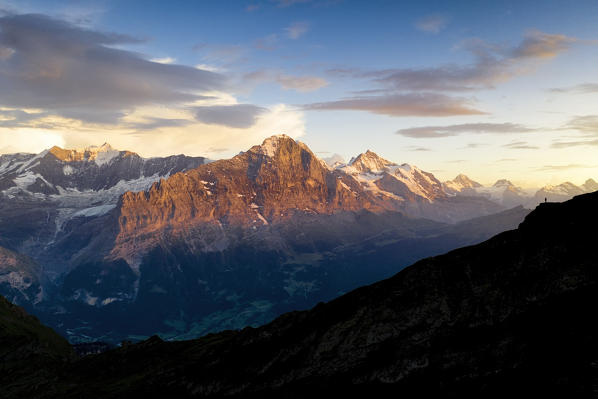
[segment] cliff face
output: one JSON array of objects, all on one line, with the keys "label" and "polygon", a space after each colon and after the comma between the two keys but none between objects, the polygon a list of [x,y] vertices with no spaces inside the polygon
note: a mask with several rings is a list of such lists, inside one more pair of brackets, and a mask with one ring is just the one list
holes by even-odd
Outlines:
[{"label": "cliff face", "polygon": [[[297,214],[330,214],[343,211],[371,210],[377,212],[396,207],[392,204],[381,201],[359,187],[356,181],[341,173],[332,171],[305,146],[283,135],[267,139],[261,146],[257,146],[229,160],[217,161],[171,177],[154,184],[148,192],[126,193],[122,198],[119,220],[120,229],[113,255],[126,257],[127,252],[134,253],[145,246],[150,247],[161,236],[155,232],[167,234],[180,233],[201,225],[229,226],[233,225],[254,228],[286,220]],[[135,249],[128,251],[130,241],[134,241]]]}]

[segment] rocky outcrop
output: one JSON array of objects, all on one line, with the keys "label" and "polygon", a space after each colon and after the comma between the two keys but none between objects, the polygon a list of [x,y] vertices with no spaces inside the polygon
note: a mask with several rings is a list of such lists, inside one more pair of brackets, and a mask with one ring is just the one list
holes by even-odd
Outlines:
[{"label": "rocky outcrop", "polygon": [[29,257],[16,253],[5,248],[0,247],[0,292],[13,303],[24,305],[33,305],[39,302],[43,299],[43,292],[41,282],[42,278],[43,280],[41,267]]}]

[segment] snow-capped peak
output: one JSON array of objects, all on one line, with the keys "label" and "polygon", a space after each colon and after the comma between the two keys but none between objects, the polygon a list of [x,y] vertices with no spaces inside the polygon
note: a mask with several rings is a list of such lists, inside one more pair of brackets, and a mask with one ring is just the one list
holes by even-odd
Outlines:
[{"label": "snow-capped peak", "polygon": [[443,187],[446,192],[451,195],[454,195],[458,193],[462,193],[467,192],[467,193],[476,192],[474,190],[483,186],[479,183],[472,180],[467,176],[463,174],[459,174],[452,180],[447,181],[443,183]]},{"label": "snow-capped peak", "polygon": [[94,160],[97,165],[100,166],[107,164],[113,159],[120,155],[120,151],[116,150],[108,143],[104,143],[104,144],[98,147],[89,147],[88,151],[89,151],[90,155],[88,159],[90,160]]},{"label": "snow-capped peak", "polygon": [[375,153],[369,150],[364,153],[360,154],[356,157],[351,159],[349,165],[356,171],[362,173],[380,173],[388,170],[392,166],[396,166],[398,165],[385,159],[379,156]]},{"label": "snow-capped peak", "polygon": [[71,150],[65,149],[55,146],[48,150],[51,153],[60,160],[64,162],[87,161],[94,161],[99,166],[105,165],[120,155],[121,152],[115,149],[109,143],[105,143],[100,146],[91,146],[81,149],[75,149]]}]

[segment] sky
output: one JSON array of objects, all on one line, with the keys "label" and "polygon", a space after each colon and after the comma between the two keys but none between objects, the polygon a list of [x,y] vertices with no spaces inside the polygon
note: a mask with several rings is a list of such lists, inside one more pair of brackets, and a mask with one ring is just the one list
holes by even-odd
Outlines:
[{"label": "sky", "polygon": [[272,135],[284,133],[307,144],[320,157],[348,159],[369,149],[394,162],[413,164],[445,181],[463,173],[486,185],[504,177],[526,188],[569,181],[579,184],[598,175],[598,1],[361,1],[339,0],[171,1],[110,1],[0,0],[0,153],[39,152],[54,145],[74,149],[108,142],[115,148],[131,150],[148,157],[183,153],[217,159],[231,157]]}]

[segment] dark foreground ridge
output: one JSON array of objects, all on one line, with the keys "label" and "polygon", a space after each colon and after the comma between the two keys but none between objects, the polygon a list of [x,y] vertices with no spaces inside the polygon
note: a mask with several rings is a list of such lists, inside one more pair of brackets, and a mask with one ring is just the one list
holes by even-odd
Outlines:
[{"label": "dark foreground ridge", "polygon": [[[303,398],[355,396],[384,397],[441,395],[445,397],[502,397],[507,394],[518,395],[575,397],[594,396],[598,380],[597,319],[595,307],[598,302],[598,253],[595,247],[598,237],[598,193],[579,196],[562,204],[542,204],[525,219],[518,229],[500,234],[483,243],[420,261],[389,279],[353,291],[331,302],[319,305],[309,311],[288,313],[261,328],[222,332],[191,341],[165,342],[155,337],[141,343],[82,358],[74,362],[63,361],[52,373],[42,366],[26,376],[13,370],[0,374],[1,395],[8,397],[110,398],[115,397],[251,397]],[[13,341],[13,348],[22,352],[37,347],[24,339],[21,347]],[[11,320],[2,317],[2,335]],[[64,358],[68,358],[71,349],[63,348]],[[11,352],[3,351],[0,365]],[[22,379],[35,380],[35,384],[23,384]]]}]

